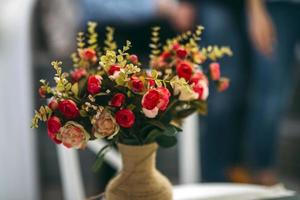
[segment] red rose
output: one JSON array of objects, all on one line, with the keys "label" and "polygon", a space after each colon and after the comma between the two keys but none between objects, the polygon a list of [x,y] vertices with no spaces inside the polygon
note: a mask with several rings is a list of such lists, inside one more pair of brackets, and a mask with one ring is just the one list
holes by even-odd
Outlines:
[{"label": "red rose", "polygon": [[219,80],[220,78],[221,73],[220,72],[220,67],[219,63],[213,62],[215,63],[211,63],[209,67],[211,79],[214,80]]},{"label": "red rose", "polygon": [[53,140],[56,144],[61,144],[62,142],[61,141],[57,139],[56,134],[57,133],[53,133],[48,130],[48,135],[52,141]]},{"label": "red rose", "polygon": [[197,84],[199,81],[203,80],[207,82],[208,84],[208,80],[204,73],[201,71],[197,71],[199,72],[194,73],[191,78],[190,81],[192,83]]},{"label": "red rose", "polygon": [[160,94],[160,98],[159,102],[157,106],[159,109],[163,111],[166,110],[167,107],[169,103],[169,98],[171,95],[168,89],[164,87],[160,87],[156,89],[159,93]]},{"label": "red rose", "polygon": [[127,109],[123,109],[123,110],[118,111],[115,116],[116,120],[116,121],[121,127],[128,128],[132,127],[135,121],[135,116],[133,112],[131,110]]},{"label": "red rose", "polygon": [[71,75],[73,81],[78,82],[81,78],[87,74],[86,70],[82,68],[77,68],[79,69],[74,70]]},{"label": "red rose", "polygon": [[53,133],[57,133],[61,127],[61,122],[59,118],[55,116],[53,116],[49,118],[47,122],[47,127],[49,132]]},{"label": "red rose", "polygon": [[60,101],[58,107],[61,113],[68,119],[73,119],[79,116],[79,110],[76,104],[71,100],[65,99],[67,100],[64,100]]},{"label": "red rose", "polygon": [[101,76],[97,75],[92,75],[90,76],[89,76],[87,84],[87,89],[89,93],[93,95],[99,93],[101,88],[102,78]]},{"label": "red rose", "polygon": [[171,57],[171,53],[168,51],[164,51],[161,55],[160,57],[164,60],[166,60],[170,58]]},{"label": "red rose", "polygon": [[179,62],[179,63],[176,68],[177,73],[180,78],[184,78],[185,80],[189,81],[192,75],[193,71],[192,66],[187,62]]},{"label": "red rose", "polygon": [[38,90],[40,97],[45,98],[46,96],[46,92],[47,94],[46,88],[43,86],[41,86]]},{"label": "red rose", "polygon": [[138,58],[135,54],[131,54],[133,55],[130,55],[129,59],[131,63],[136,64],[138,63]]},{"label": "red rose", "polygon": [[176,54],[179,58],[184,59],[186,57],[187,53],[187,51],[183,48],[179,48],[176,50]]},{"label": "red rose", "polygon": [[120,71],[120,68],[122,68],[118,65],[112,65],[109,70],[108,73],[110,75],[114,75],[114,73]]},{"label": "red rose", "polygon": [[228,89],[230,84],[230,80],[227,78],[220,78],[220,79],[217,85],[217,88],[219,92],[222,92]]},{"label": "red rose", "polygon": [[48,105],[49,108],[53,111],[57,109],[58,108],[58,104],[57,100],[53,98]]},{"label": "red rose", "polygon": [[122,106],[123,102],[124,104],[125,99],[125,95],[121,93],[118,93],[114,95],[111,100],[110,103],[111,106],[118,107]]},{"label": "red rose", "polygon": [[93,62],[97,60],[96,53],[96,51],[95,50],[90,48],[85,48],[87,49],[83,49],[81,53],[81,55],[84,60],[88,60],[93,61]]},{"label": "red rose", "polygon": [[131,79],[130,83],[132,88],[132,91],[135,92],[142,92],[144,89],[144,83],[138,78],[134,76],[132,76]]},{"label": "red rose", "polygon": [[151,110],[155,108],[158,104],[160,100],[160,93],[155,89],[151,89],[146,93],[145,93],[142,99],[142,107],[148,109],[146,110]]}]

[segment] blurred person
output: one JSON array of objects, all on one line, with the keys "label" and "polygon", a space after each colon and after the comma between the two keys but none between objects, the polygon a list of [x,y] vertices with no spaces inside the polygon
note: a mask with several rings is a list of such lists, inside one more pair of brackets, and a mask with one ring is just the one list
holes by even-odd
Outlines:
[{"label": "blurred person", "polygon": [[50,50],[54,56],[69,56],[71,50],[75,49],[74,43],[74,39],[78,30],[83,28],[88,21],[95,21],[107,24],[111,23],[113,24],[129,26],[145,23],[157,18],[165,20],[176,30],[180,32],[188,30],[194,25],[195,13],[195,9],[187,2],[180,2],[176,0],[109,0],[82,0],[80,1],[64,0],[65,1],[55,0],[50,1],[44,0],[39,1],[42,18],[42,27],[45,32],[47,45],[50,47]]},{"label": "blurred person", "polygon": [[248,6],[248,28],[253,47],[252,54],[252,75],[248,99],[248,108],[244,147],[246,162],[248,166],[256,171],[255,176],[257,182],[268,185],[277,182],[277,179],[274,167],[276,163],[276,156],[278,145],[278,139],[280,123],[282,121],[294,88],[296,70],[293,66],[295,59],[295,50],[296,44],[300,39],[300,0],[271,0],[265,1],[248,0],[247,4]]},{"label": "blurred person", "polygon": [[[209,104],[209,114],[201,125],[201,153],[202,177],[204,181],[231,181],[253,183],[258,183],[266,185],[271,185],[277,182],[276,175],[274,169],[276,162],[276,149],[278,142],[278,134],[280,122],[283,116],[286,105],[292,90],[293,71],[292,66],[294,45],[299,37],[299,23],[300,7],[299,1],[268,1],[266,9],[263,1],[254,0],[240,1],[229,0],[223,1],[202,1],[199,7],[200,19],[206,29],[203,40],[208,43],[216,43],[220,45],[230,45],[235,55],[230,59],[226,60],[220,64],[229,67],[223,68],[225,75],[231,77],[231,86],[228,91],[215,97],[216,93],[212,92]],[[249,30],[249,35],[245,32]]]}]

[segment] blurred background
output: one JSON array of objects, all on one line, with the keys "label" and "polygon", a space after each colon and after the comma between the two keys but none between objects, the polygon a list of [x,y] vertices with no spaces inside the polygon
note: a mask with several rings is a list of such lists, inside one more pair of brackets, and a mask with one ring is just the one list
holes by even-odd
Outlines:
[{"label": "blurred background", "polygon": [[[199,118],[192,128],[199,130],[194,139],[197,143],[196,155],[197,169],[194,180],[183,181],[180,174],[182,165],[180,155],[182,145],[167,149],[159,149],[157,166],[175,185],[190,182],[228,182],[262,184],[267,186],[282,183],[289,189],[300,192],[300,72],[299,68],[300,46],[296,44],[300,38],[300,1],[294,0],[188,0],[184,1],[168,0],[18,0],[5,1],[1,0],[0,35],[0,127],[1,132],[0,147],[0,199],[44,199],[63,199],[63,185],[59,165],[58,152],[54,144],[48,137],[45,127],[41,126],[38,130],[29,129],[33,110],[46,102],[38,96],[38,80],[45,78],[51,82],[54,72],[49,64],[53,60],[63,60],[66,71],[70,69],[70,54],[76,49],[76,33],[85,29],[86,22],[91,20],[99,23],[100,40],[104,37],[105,25],[116,27],[115,39],[120,46],[128,39],[134,44],[130,52],[138,54],[147,68],[151,26],[161,26],[161,36],[162,40],[193,28],[198,24],[204,25],[205,29],[200,45],[214,44],[230,46],[234,53],[233,57],[224,59],[220,62],[224,74],[231,79],[231,88],[222,95],[210,90],[209,115]],[[95,154],[89,150],[78,152],[86,197],[101,193],[110,179],[117,171],[106,162],[99,172],[93,173],[91,168],[95,160]]]}]

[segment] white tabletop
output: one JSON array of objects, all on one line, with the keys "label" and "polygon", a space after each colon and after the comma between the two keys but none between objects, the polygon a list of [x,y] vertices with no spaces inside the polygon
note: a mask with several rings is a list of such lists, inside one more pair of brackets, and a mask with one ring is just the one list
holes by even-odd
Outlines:
[{"label": "white tabletop", "polygon": [[286,189],[281,185],[277,185],[270,187],[246,184],[217,183],[209,183],[207,184],[198,184],[184,185],[174,186],[174,200],[247,200],[269,198],[275,198],[287,196],[291,196],[295,193]]}]

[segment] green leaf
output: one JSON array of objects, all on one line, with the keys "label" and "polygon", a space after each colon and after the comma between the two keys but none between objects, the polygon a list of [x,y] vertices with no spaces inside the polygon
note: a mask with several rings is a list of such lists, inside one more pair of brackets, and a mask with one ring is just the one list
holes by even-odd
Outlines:
[{"label": "green leaf", "polygon": [[144,143],[149,144],[147,143],[151,143],[155,141],[157,137],[161,136],[162,133],[163,132],[157,129],[152,129],[154,130],[150,131],[146,138],[145,137]]},{"label": "green leaf", "polygon": [[163,135],[159,136],[156,140],[156,141],[158,144],[160,146],[164,148],[168,148],[173,146],[177,144],[177,138],[174,136],[170,136]]},{"label": "green leaf", "polygon": [[95,163],[93,164],[92,169],[95,172],[97,172],[101,167],[104,161],[105,154],[106,154],[109,149],[110,145],[107,145],[105,146],[98,152]]}]

